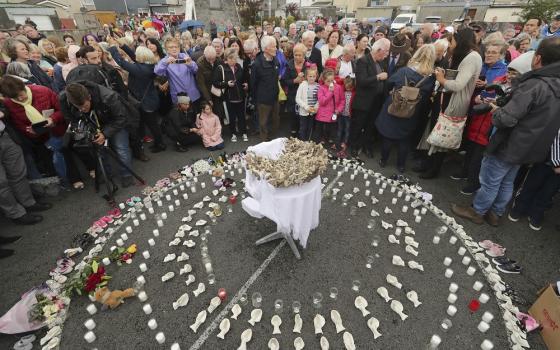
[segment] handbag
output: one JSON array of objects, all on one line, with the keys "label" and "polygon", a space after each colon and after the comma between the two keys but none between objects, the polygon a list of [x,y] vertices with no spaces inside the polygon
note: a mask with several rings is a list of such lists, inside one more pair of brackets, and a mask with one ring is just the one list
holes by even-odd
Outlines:
[{"label": "handbag", "polygon": [[278,96],[278,100],[279,102],[283,102],[287,100],[287,96],[279,81],[278,82],[279,92]]},{"label": "handbag", "polygon": [[[212,84],[210,92],[211,92],[211,94],[217,97],[221,97],[223,94],[223,89],[218,88],[216,87]],[[225,81],[225,73],[223,68],[224,67],[220,65],[220,67],[222,71],[222,81]]]},{"label": "handbag", "polygon": [[[447,149],[458,149],[461,144],[463,132],[467,118],[466,116],[460,117],[447,116],[442,110],[439,115],[436,124],[428,137],[427,142],[431,145]],[[443,93],[442,95],[442,102],[443,100]]]},{"label": "handbag", "polygon": [[409,86],[406,74],[405,76],[405,82],[403,86],[397,89],[392,89],[391,94],[392,100],[388,107],[388,113],[393,116],[405,119],[411,118],[415,114],[416,108],[420,100],[420,86],[428,76],[425,76],[413,86]]}]

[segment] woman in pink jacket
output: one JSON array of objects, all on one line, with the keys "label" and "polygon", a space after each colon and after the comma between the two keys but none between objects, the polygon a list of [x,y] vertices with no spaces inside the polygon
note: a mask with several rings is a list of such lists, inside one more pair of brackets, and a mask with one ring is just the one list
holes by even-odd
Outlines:
[{"label": "woman in pink jacket", "polygon": [[218,116],[212,112],[212,107],[206,102],[201,103],[202,112],[197,117],[196,124],[196,128],[192,128],[191,131],[199,134],[202,138],[204,147],[210,151],[220,150],[224,148],[224,142],[221,135],[221,125]]},{"label": "woman in pink jacket", "polygon": [[[335,78],[335,72],[329,69],[324,71],[321,76],[321,83],[318,92],[318,101],[319,105],[317,113],[315,117],[318,137],[317,140],[322,143],[328,142],[332,144],[332,136],[334,132],[333,127],[337,125],[337,115],[341,113],[344,107],[344,92],[342,87],[334,82]],[[336,143],[332,145],[336,148]]]}]

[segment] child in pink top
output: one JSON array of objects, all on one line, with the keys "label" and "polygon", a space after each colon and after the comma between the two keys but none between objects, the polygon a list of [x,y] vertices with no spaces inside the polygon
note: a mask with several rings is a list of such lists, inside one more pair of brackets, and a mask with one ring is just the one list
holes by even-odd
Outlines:
[{"label": "child in pink top", "polygon": [[327,68],[321,75],[321,83],[319,87],[318,96],[319,107],[315,119],[317,123],[318,139],[322,144],[326,141],[332,142],[333,125],[336,125],[338,116],[343,110],[345,101],[344,96],[344,89],[339,84],[335,83],[335,72]]},{"label": "child in pink top", "polygon": [[201,103],[202,111],[197,117],[196,122],[196,127],[190,130],[198,134],[202,137],[204,147],[209,151],[220,150],[224,148],[224,142],[221,135],[221,125],[218,116],[212,112],[212,107],[206,102]]}]

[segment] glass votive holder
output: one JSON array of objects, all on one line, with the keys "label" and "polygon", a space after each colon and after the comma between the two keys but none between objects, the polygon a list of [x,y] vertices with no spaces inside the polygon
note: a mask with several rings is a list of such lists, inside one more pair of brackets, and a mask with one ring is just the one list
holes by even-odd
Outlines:
[{"label": "glass votive holder", "polygon": [[318,309],[322,307],[322,303],[323,297],[321,293],[319,292],[315,292],[313,295],[313,304],[314,308]]},{"label": "glass votive holder", "polygon": [[448,331],[452,326],[453,325],[451,321],[451,320],[447,319],[447,318],[442,320],[440,326],[444,331]]},{"label": "glass votive holder", "polygon": [[372,255],[368,255],[366,259],[366,268],[371,269],[374,262],[374,257]]},{"label": "glass votive holder", "polygon": [[355,206],[351,206],[350,209],[350,214],[351,216],[355,216],[357,212],[357,207]]},{"label": "glass votive holder", "polygon": [[248,301],[248,297],[246,293],[242,293],[239,298],[239,303],[244,306],[245,305],[247,305]]},{"label": "glass votive holder", "polygon": [[283,300],[279,299],[277,299],[274,303],[274,309],[275,313],[279,314],[282,313],[283,309]]},{"label": "glass votive holder", "polygon": [[361,286],[361,282],[358,280],[354,280],[352,283],[352,290],[356,292],[358,292],[359,291]]},{"label": "glass votive holder", "polygon": [[258,292],[254,292],[252,295],[252,304],[254,308],[260,308],[262,304],[262,295],[259,293]]},{"label": "glass votive holder", "polygon": [[293,312],[297,314],[298,313],[301,311],[301,303],[298,301],[296,300],[292,302],[292,308]]},{"label": "glass votive holder", "polygon": [[209,285],[214,285],[216,281],[215,280],[215,275],[213,274],[208,274],[208,277],[207,275]]},{"label": "glass votive holder", "polygon": [[329,291],[329,295],[331,299],[336,299],[338,294],[338,289],[335,287],[331,287]]}]

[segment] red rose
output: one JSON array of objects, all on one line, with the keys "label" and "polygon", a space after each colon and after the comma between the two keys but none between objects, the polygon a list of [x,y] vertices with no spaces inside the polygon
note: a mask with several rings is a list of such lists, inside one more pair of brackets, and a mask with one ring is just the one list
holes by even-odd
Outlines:
[{"label": "red rose", "polygon": [[97,272],[95,273],[90,274],[86,280],[85,287],[84,285],[84,290],[89,293],[89,292],[94,291],[96,287],[102,280],[105,274],[105,270],[103,266],[99,266]]}]

